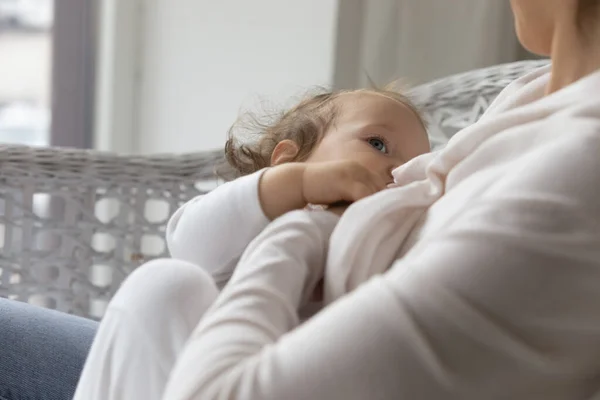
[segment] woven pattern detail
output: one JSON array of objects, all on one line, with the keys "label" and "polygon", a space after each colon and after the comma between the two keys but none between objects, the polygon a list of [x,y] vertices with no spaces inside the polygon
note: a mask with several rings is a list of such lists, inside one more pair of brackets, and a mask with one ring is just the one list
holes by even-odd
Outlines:
[{"label": "woven pattern detail", "polygon": [[213,166],[222,159],[222,152],[193,154],[183,156],[133,157],[78,150],[44,148],[35,149],[18,146],[0,146],[0,236],[2,247],[0,258],[0,296],[28,302],[88,317],[100,318],[109,300],[128,273],[147,260],[168,255],[163,238],[167,219],[185,201],[217,185]]},{"label": "woven pattern detail", "polygon": [[[168,256],[164,238],[168,217],[184,202],[216,186],[215,165],[222,161],[222,151],[192,154],[144,157],[121,156],[100,152],[53,148],[34,148],[1,145],[0,153],[0,296],[28,302],[95,319],[101,318],[108,302],[128,274],[142,263],[155,258]],[[508,82],[546,63],[536,61],[515,63],[470,72],[443,79],[415,88],[412,95],[429,122],[434,146],[441,145],[458,130],[475,122],[499,92]]]},{"label": "woven pattern detail", "polygon": [[524,61],[506,64],[475,70],[441,79],[415,88],[411,94],[413,100],[423,113],[428,124],[433,149],[441,147],[458,131],[472,124],[477,121],[503,88],[514,80],[529,72],[548,64],[547,60],[537,60],[533,61]]}]

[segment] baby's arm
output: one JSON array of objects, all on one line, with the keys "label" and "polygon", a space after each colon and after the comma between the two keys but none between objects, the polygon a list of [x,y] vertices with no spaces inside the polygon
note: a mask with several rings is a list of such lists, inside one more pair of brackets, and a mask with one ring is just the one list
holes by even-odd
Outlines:
[{"label": "baby's arm", "polygon": [[229,278],[246,246],[260,233],[269,222],[260,204],[258,189],[263,170],[257,172],[223,184],[207,194],[196,197],[178,209],[168,222],[166,236],[168,249],[172,257],[194,263],[213,275],[218,284],[222,284]]},{"label": "baby's arm", "polygon": [[190,262],[199,266],[211,274],[220,286],[228,280],[247,245],[274,219],[287,212],[306,206],[302,191],[302,182],[304,165],[295,163],[265,169],[224,184],[205,195],[198,196],[182,206],[176,211],[168,222],[166,236],[168,249],[172,257]]}]

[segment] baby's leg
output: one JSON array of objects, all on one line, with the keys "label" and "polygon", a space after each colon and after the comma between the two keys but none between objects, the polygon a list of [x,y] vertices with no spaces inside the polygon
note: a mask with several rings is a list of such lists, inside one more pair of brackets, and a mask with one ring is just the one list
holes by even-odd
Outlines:
[{"label": "baby's leg", "polygon": [[186,341],[208,307],[212,304],[218,293],[212,278],[198,266],[178,260],[164,259],[150,262],[140,267],[129,276],[112,300],[102,321],[84,368],[75,396],[75,400],[126,400],[137,399],[152,400],[161,398],[169,374]]}]

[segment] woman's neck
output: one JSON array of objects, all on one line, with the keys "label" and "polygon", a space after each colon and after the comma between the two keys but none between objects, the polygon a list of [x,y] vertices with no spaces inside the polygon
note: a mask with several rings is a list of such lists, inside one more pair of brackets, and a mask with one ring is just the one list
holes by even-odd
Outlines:
[{"label": "woman's neck", "polygon": [[559,24],[555,30],[552,43],[551,56],[553,64],[551,78],[546,90],[546,94],[553,93],[570,84],[600,69],[600,28],[587,32],[583,35],[573,23],[567,23]]}]

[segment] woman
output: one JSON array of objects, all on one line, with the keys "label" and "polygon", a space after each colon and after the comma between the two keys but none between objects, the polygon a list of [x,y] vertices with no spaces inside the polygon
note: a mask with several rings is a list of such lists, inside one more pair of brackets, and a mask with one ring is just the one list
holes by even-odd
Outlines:
[{"label": "woman", "polygon": [[[229,285],[206,312],[217,293],[197,268],[175,260],[152,263],[134,273],[114,299],[110,316],[102,324],[75,395],[77,399],[292,399],[495,399],[589,399],[600,390],[600,224],[600,188],[600,99],[600,0],[512,0],[519,38],[531,51],[552,56],[552,70],[542,70],[516,81],[500,95],[480,122],[458,134],[444,150],[408,163],[397,171],[398,181],[409,184],[396,190],[422,194],[425,202],[420,226],[409,233],[407,253],[382,276],[369,281],[298,328],[296,311],[305,283],[319,274],[330,233],[338,219],[322,213],[292,213],[271,224],[246,253]],[[265,262],[264,249],[269,249],[272,258]],[[167,310],[186,311],[177,315]]]}]

